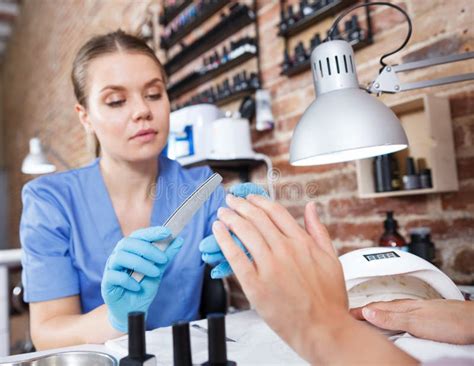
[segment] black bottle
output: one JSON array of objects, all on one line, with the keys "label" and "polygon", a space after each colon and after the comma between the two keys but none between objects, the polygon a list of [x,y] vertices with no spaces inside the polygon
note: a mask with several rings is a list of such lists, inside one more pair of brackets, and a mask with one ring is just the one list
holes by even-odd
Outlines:
[{"label": "black bottle", "polygon": [[303,44],[304,43],[300,41],[295,48],[295,62],[296,64],[304,62],[307,58],[307,56],[305,48]]},{"label": "black bottle", "polygon": [[233,366],[237,365],[236,362],[227,359],[226,340],[225,320],[225,316],[222,314],[211,314],[207,316],[208,324],[208,348],[209,360],[201,365],[204,366]]},{"label": "black bottle", "polygon": [[355,41],[360,42],[363,38],[363,34],[359,24],[357,15],[353,15],[351,18],[350,23],[350,32],[348,36],[348,41]]},{"label": "black bottle", "polygon": [[124,366],[152,365],[156,365],[156,359],[154,355],[146,354],[145,329],[145,316],[144,312],[140,312],[130,312],[128,315],[128,343],[129,355],[121,359],[119,365]]},{"label": "black bottle", "polygon": [[308,4],[308,0],[300,0],[300,12],[302,13],[302,17],[304,17],[308,16],[313,12],[313,8]]},{"label": "black bottle", "polygon": [[426,227],[420,227],[418,228],[414,228],[410,230],[410,238],[411,240],[408,246],[408,251],[432,263],[435,258],[435,247],[431,240],[431,230]]},{"label": "black bottle", "polygon": [[414,159],[411,157],[407,157],[406,164],[406,175],[403,176],[403,186],[405,190],[409,190],[418,189],[420,188],[420,178],[418,174],[417,176]]},{"label": "black bottle", "polygon": [[174,366],[192,366],[192,358],[190,336],[189,327],[189,323],[185,322],[179,322],[174,324],[172,328],[173,338],[173,352]]},{"label": "black bottle", "polygon": [[283,33],[287,30],[287,21],[283,7],[280,12],[280,18],[281,18],[279,26],[280,32]]},{"label": "black bottle", "polygon": [[292,26],[295,22],[296,21],[295,16],[292,5],[289,5],[288,10],[287,21],[287,25],[288,27]]},{"label": "black bottle", "polygon": [[254,89],[258,89],[260,86],[260,81],[257,74],[255,73],[251,73],[249,78],[250,80],[250,87]]},{"label": "black bottle", "polygon": [[338,40],[342,39],[342,37],[338,26],[336,24],[336,26],[330,35],[329,31],[329,29],[327,33],[328,37],[331,36],[331,39],[334,40]]},{"label": "black bottle", "polygon": [[386,155],[377,156],[374,160],[374,164],[375,192],[384,192],[392,190],[392,182],[391,163],[390,158],[387,153]]},{"label": "black bottle", "polygon": [[249,82],[247,78],[247,71],[244,70],[241,75],[241,89],[244,90],[248,88]]},{"label": "black bottle", "polygon": [[285,49],[284,52],[284,61],[282,67],[284,72],[288,71],[291,67],[293,63],[290,57],[287,49]]},{"label": "black bottle", "polygon": [[432,184],[431,171],[430,169],[422,169],[419,174],[420,186],[422,189],[432,188]]},{"label": "black bottle", "polygon": [[321,44],[321,40],[320,35],[318,32],[317,35],[316,33],[312,39],[311,39],[310,43],[311,51],[314,50],[317,46]]}]

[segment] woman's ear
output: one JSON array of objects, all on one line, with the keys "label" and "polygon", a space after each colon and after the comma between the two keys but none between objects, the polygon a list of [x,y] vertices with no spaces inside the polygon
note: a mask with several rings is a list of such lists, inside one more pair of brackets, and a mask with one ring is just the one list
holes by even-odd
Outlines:
[{"label": "woman's ear", "polygon": [[75,106],[75,111],[77,112],[79,119],[87,134],[93,134],[94,132],[93,128],[88,117],[88,114],[86,108],[82,105],[78,103]]}]

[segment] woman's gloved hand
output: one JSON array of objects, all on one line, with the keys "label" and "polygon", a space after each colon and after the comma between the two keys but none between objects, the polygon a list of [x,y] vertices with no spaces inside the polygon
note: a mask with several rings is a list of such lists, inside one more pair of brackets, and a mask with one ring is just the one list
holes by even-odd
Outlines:
[{"label": "woman's gloved hand", "polygon": [[[132,311],[142,311],[146,313],[158,290],[165,269],[183,245],[183,239],[179,237],[173,240],[164,252],[157,248],[151,243],[163,241],[171,235],[170,229],[160,226],[137,230],[119,241],[107,261],[101,285],[101,291],[105,304],[107,304],[109,321],[114,328],[122,332],[127,332],[128,313]],[[144,274],[144,277],[140,283],[130,276],[131,270]]]},{"label": "woman's gloved hand", "polygon": [[[215,279],[218,278],[223,278],[233,274],[232,269],[228,262],[225,258],[213,234],[202,240],[199,246],[202,256],[202,260],[206,263],[217,266],[211,271],[211,277]],[[260,195],[269,198],[268,194],[261,186],[249,182],[247,183],[238,184],[230,188],[229,193],[237,197],[245,198],[250,194]],[[236,244],[242,248],[249,258],[251,258],[250,254],[237,237],[233,233],[231,235]]]}]

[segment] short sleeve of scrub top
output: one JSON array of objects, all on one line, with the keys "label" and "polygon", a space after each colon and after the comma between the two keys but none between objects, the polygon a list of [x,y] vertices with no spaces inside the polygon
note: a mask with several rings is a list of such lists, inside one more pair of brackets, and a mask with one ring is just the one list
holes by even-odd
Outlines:
[{"label": "short sleeve of scrub top", "polygon": [[[30,302],[46,301],[79,294],[82,312],[86,313],[103,304],[100,287],[106,261],[117,243],[123,236],[99,167],[99,158],[91,164],[82,168],[40,177],[26,184],[22,191],[23,209],[20,226],[20,238],[23,250],[22,264],[23,268],[22,279],[25,291],[25,301]],[[225,193],[223,187],[219,187],[196,213],[180,234],[184,241],[183,247],[165,271],[156,297],[150,306],[147,317],[147,330],[169,325],[179,320],[195,320],[198,316],[204,268],[198,247],[201,240],[212,233],[212,224],[216,218],[218,208],[225,205]],[[154,197],[150,226],[162,225],[177,207],[203,182],[213,173],[208,167],[185,169],[179,163],[159,155],[159,174],[155,186],[149,190]]]}]

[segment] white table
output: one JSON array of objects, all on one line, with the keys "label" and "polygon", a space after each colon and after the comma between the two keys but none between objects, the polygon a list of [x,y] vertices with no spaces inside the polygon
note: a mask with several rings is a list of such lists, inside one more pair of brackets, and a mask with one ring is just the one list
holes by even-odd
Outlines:
[{"label": "white table", "polygon": [[0,250],[0,357],[9,355],[10,341],[10,334],[9,329],[10,325],[9,316],[9,280],[8,271],[9,267],[19,266],[21,262],[21,249],[13,249],[11,250]]}]

